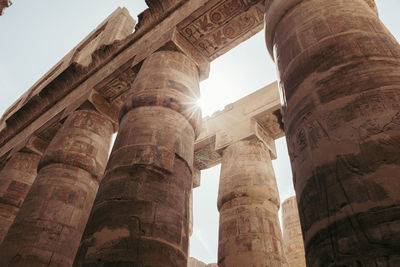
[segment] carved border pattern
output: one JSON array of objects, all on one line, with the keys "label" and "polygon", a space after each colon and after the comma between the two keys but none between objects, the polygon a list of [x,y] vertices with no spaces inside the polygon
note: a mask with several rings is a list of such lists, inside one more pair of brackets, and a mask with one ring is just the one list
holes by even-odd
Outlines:
[{"label": "carved border pattern", "polygon": [[234,43],[253,29],[263,24],[264,8],[264,1],[260,0],[226,0],[224,1],[219,1],[214,5],[201,13],[194,19],[185,21],[178,26],[179,33],[183,36],[195,47],[208,58],[213,59],[217,57],[219,52],[231,44]]}]

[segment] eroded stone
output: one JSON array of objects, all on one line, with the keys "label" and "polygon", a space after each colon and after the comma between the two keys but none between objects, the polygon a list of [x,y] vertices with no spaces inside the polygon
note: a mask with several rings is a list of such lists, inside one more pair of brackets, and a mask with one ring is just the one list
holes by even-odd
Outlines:
[{"label": "eroded stone", "polygon": [[67,120],[49,145],[39,164],[39,169],[37,177],[3,243],[0,249],[0,266],[71,266],[74,258],[98,188],[98,184],[103,174],[107,160],[113,131],[113,124],[107,118],[92,110],[76,110]]},{"label": "eroded stone", "polygon": [[299,216],[296,198],[297,197],[293,196],[282,203],[282,215],[283,237],[283,241],[285,252],[285,254],[289,267],[306,267],[304,247]]},{"label": "eroded stone", "polygon": [[[185,54],[169,51],[159,51],[147,58],[133,84],[120,114],[120,128],[109,161],[104,179],[101,185],[75,261],[74,266],[93,266],[100,263],[106,265],[147,266],[187,266],[188,252],[190,212],[189,200],[191,196],[195,131],[198,127],[200,114],[194,102],[199,93],[199,74],[196,65]],[[106,229],[125,233],[109,239],[104,235]]]},{"label": "eroded stone", "polygon": [[328,1],[316,0],[308,1],[294,0],[288,1],[266,0],[266,40],[268,48],[278,67],[282,94],[285,98],[284,117],[286,134],[306,251],[307,266],[394,266],[399,264],[400,227],[399,206],[400,195],[392,188],[399,188],[400,156],[394,151],[399,151],[400,129],[398,122],[400,93],[400,46],[378,18],[373,1],[356,0],[346,1],[336,0]]},{"label": "eroded stone", "polygon": [[1,244],[20,209],[36,177],[38,164],[40,159],[40,155],[33,153],[20,151],[14,154],[1,171],[0,174],[0,244]]},{"label": "eroded stone", "polygon": [[269,149],[260,140],[244,140],[235,143],[226,148],[223,153],[218,200],[218,206],[220,214],[219,242],[218,251],[218,267],[225,267],[258,266],[262,267],[273,266],[287,266],[282,243],[282,238],[278,215],[280,202]]}]

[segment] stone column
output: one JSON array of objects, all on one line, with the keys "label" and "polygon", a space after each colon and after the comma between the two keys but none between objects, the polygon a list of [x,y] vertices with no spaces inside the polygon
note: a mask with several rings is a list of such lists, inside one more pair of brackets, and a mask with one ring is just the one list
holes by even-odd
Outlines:
[{"label": "stone column", "polygon": [[218,267],[263,266],[286,266],[284,255],[278,212],[280,203],[278,191],[269,150],[264,143],[258,140],[249,141],[248,140],[235,142],[223,150],[218,201],[218,207],[220,214],[219,245],[218,250]]},{"label": "stone column", "polygon": [[157,51],[145,60],[128,94],[127,100],[120,113],[120,127],[103,180],[101,184],[75,261],[74,266],[164,266],[187,266],[189,233],[189,199],[191,194],[195,132],[198,122],[201,116],[194,103],[199,94],[198,70],[195,64],[183,53],[168,51]]},{"label": "stone column", "polygon": [[14,220],[22,205],[26,196],[30,189],[32,184],[36,177],[38,164],[41,156],[35,153],[23,151],[21,151],[14,154],[9,160],[1,171],[0,174],[0,245],[3,240]]},{"label": "stone column", "polygon": [[55,266],[59,267],[71,266],[97,191],[98,185],[107,161],[113,127],[112,123],[103,116],[92,110],[78,110],[69,116],[62,127],[50,143],[39,164],[37,177],[0,249],[0,266]]},{"label": "stone column", "polygon": [[266,40],[269,51],[277,64],[284,103],[284,114],[285,128],[306,251],[307,266],[400,266],[400,111],[400,46],[378,18],[373,0],[287,0],[266,0]]},{"label": "stone column", "polygon": [[294,196],[287,199],[282,203],[282,214],[283,236],[283,243],[286,257],[289,267],[306,267],[304,247],[297,204],[296,197]]}]

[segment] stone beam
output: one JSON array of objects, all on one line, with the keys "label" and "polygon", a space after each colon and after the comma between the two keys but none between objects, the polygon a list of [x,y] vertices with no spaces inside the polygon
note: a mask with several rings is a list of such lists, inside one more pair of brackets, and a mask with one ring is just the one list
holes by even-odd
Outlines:
[{"label": "stone beam", "polygon": [[[131,34],[135,23],[126,10],[119,8],[43,77],[15,103],[7,110],[0,121],[0,159],[4,159],[7,153],[56,117],[62,120],[91,97],[94,90],[103,98],[117,107],[121,106],[125,98],[129,86],[133,81],[144,59],[156,51],[162,49],[176,50],[182,52],[195,61],[199,69],[200,79],[204,79],[208,76],[209,62],[243,41],[262,29],[263,20],[261,15],[264,4],[262,0],[227,0],[223,1],[213,0],[170,0],[166,1],[148,0],[149,9],[145,10],[139,17],[139,21],[135,32]],[[98,105],[99,112],[106,110]],[[0,162],[1,167],[5,162]]]},{"label": "stone beam", "polygon": [[44,131],[43,127],[50,121],[61,120],[67,116],[78,107],[84,103],[92,94],[92,88],[90,83],[85,82],[90,77],[102,66],[104,59],[111,56],[111,51],[115,50],[115,46],[132,31],[135,23],[126,9],[118,8],[80,43],[13,104],[3,115],[0,121],[0,155],[3,155],[26,140],[26,138],[39,131]]},{"label": "stone beam", "polygon": [[228,0],[224,1],[209,1],[180,23],[178,26],[179,33],[183,36],[199,51],[205,56],[211,60],[215,59],[237,45],[263,29],[263,25],[264,17],[263,13],[264,7],[264,1],[252,0]]},{"label": "stone beam", "polygon": [[201,132],[195,143],[195,166],[200,170],[215,166],[221,162],[221,151],[228,146],[238,141],[257,137],[263,141],[270,151],[272,159],[276,159],[274,140],[285,135],[282,129],[281,113],[280,110],[281,107],[277,83],[275,82],[237,101],[226,106],[224,110],[214,113],[211,117],[207,117],[203,119]]}]

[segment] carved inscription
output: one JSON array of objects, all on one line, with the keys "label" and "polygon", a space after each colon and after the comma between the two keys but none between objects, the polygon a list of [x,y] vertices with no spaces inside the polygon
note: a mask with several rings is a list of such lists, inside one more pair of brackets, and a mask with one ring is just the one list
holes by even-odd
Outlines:
[{"label": "carved inscription", "polygon": [[129,68],[123,72],[116,77],[112,79],[106,84],[100,88],[95,87],[95,90],[99,91],[105,98],[111,101],[113,101],[116,99],[129,89],[129,88],[131,84],[134,80],[136,76],[136,75],[135,71]]},{"label": "carved inscription", "polygon": [[90,131],[96,134],[103,136],[107,135],[110,130],[109,125],[104,123],[104,118],[100,115],[99,115],[94,112],[78,112],[80,113],[76,113],[71,121],[71,126],[75,128],[78,128]]},{"label": "carved inscription", "polygon": [[[399,125],[400,93],[395,90],[387,90],[385,91],[362,93],[352,101],[341,107],[327,112],[322,115],[320,119],[314,118],[311,112],[306,113],[299,122],[299,124],[292,123],[292,128],[289,129],[287,137],[288,146],[290,147],[289,151],[292,161],[300,156],[302,161],[307,160],[308,154],[306,153],[319,148],[321,142],[331,139],[330,135],[334,135],[338,130],[343,129],[343,125],[348,125],[345,127],[353,127],[358,134],[355,138],[362,140],[391,129],[399,129]],[[364,117],[365,119],[362,124],[358,124],[357,118]],[[386,119],[382,119],[382,114],[386,114]],[[379,119],[375,116],[380,115]]]},{"label": "carved inscription", "polygon": [[17,207],[21,207],[22,203],[26,196],[30,187],[28,184],[16,181],[12,181],[8,188],[6,193],[1,197],[0,198],[0,203],[2,203],[10,205]]},{"label": "carved inscription", "polygon": [[194,20],[189,21],[185,21],[178,26],[180,33],[194,46],[208,58],[213,59],[217,57],[219,52],[242,37],[250,31],[263,24],[263,17],[264,1],[256,0],[227,0],[219,2],[215,5],[199,14]]}]

